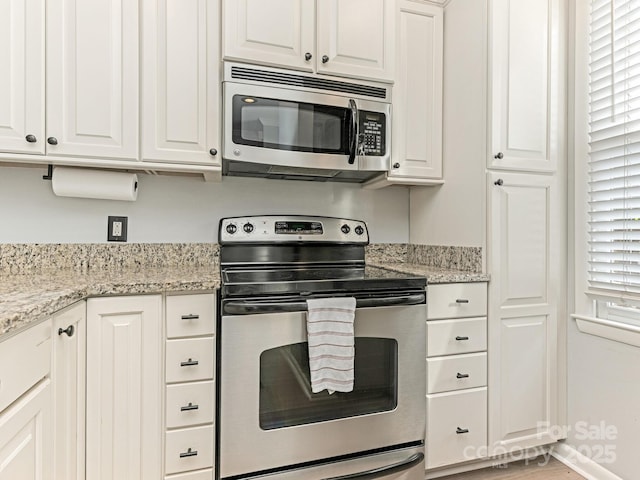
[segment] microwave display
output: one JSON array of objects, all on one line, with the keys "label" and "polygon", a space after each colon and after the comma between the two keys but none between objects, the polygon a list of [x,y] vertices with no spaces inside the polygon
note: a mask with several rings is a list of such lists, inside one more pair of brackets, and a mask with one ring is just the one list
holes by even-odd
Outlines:
[{"label": "microwave display", "polygon": [[380,156],[384,155],[386,150],[384,133],[386,128],[386,119],[384,114],[378,112],[360,111],[359,114],[359,154],[364,155]]},{"label": "microwave display", "polygon": [[348,108],[299,102],[288,101],[242,95],[234,95],[232,104],[233,114],[233,130],[232,137],[234,144],[293,151],[345,155],[349,153],[349,132],[351,121],[351,112]]}]

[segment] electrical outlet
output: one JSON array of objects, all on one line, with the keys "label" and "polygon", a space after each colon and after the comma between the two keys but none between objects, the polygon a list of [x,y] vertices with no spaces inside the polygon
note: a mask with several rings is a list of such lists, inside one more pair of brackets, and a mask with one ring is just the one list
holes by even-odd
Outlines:
[{"label": "electrical outlet", "polygon": [[108,241],[125,242],[127,241],[127,225],[128,217],[108,216]]}]

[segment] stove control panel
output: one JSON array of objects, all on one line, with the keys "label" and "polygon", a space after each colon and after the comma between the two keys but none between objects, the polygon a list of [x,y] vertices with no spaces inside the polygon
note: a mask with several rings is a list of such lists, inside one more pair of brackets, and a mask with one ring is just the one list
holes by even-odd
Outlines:
[{"label": "stove control panel", "polygon": [[234,217],[220,219],[219,243],[254,243],[258,242],[269,243],[294,242],[322,242],[368,244],[369,240],[367,228],[365,222],[357,220],[328,217],[296,216],[283,216],[272,215],[268,216]]}]

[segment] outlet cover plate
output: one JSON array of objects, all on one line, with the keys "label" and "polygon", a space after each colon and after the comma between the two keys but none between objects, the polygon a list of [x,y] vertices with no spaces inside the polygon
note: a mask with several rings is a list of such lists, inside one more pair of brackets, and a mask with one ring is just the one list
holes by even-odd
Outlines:
[{"label": "outlet cover plate", "polygon": [[[127,230],[128,217],[112,216],[108,216],[108,234],[107,239],[108,241],[123,242],[127,241]],[[117,233],[118,228],[114,228],[115,223],[120,223],[120,235],[114,235],[114,229]]]}]

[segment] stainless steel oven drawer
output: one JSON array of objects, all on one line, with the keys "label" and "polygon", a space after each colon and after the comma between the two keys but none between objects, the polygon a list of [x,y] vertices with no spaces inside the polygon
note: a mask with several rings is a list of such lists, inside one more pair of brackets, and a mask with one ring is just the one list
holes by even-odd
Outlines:
[{"label": "stainless steel oven drawer", "polygon": [[389,468],[390,472],[386,475],[376,476],[376,480],[424,480],[425,474],[424,447],[421,446],[396,450],[345,461],[329,463],[310,467],[263,475],[249,476],[246,480],[266,479],[271,480],[319,480],[348,478],[352,475],[376,469]]}]

